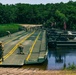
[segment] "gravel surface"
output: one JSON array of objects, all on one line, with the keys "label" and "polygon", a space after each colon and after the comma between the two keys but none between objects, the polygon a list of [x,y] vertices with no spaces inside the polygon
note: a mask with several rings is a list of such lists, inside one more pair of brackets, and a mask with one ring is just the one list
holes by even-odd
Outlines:
[{"label": "gravel surface", "polygon": [[32,69],[34,68],[30,69],[18,68],[4,68],[0,67],[0,75],[76,75],[76,71],[72,71],[62,70],[44,70]]}]

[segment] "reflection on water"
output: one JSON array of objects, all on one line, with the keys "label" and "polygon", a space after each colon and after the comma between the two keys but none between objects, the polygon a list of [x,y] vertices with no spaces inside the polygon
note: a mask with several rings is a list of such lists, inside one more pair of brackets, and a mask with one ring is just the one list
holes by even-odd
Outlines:
[{"label": "reflection on water", "polygon": [[65,49],[62,48],[58,49],[49,49],[48,52],[49,50],[48,55],[48,64],[47,69],[62,69],[65,65],[66,67],[70,64],[74,64],[72,63],[76,64],[76,49]]},{"label": "reflection on water", "polygon": [[48,52],[47,59],[44,63],[40,64],[30,65],[26,65],[22,68],[32,69],[31,68],[42,70],[49,70],[54,69],[52,70],[58,69],[62,69],[65,65],[66,67],[70,65],[68,64],[73,64],[73,62],[76,66],[76,49],[67,49],[63,48],[65,49],[61,48],[59,49],[48,49]]}]

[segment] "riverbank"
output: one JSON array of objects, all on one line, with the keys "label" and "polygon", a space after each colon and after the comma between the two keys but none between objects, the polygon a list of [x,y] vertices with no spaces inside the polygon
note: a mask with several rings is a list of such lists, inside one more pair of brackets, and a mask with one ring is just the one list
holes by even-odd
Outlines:
[{"label": "riverbank", "polygon": [[42,70],[32,68],[32,69],[27,68],[29,69],[19,68],[0,68],[0,75],[76,75],[76,70],[71,71],[73,70],[70,71],[66,70]]}]

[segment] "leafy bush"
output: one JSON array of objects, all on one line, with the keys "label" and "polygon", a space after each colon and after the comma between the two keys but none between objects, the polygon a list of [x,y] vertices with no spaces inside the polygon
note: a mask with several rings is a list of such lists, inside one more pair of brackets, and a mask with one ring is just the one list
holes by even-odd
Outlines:
[{"label": "leafy bush", "polygon": [[70,65],[66,68],[69,70],[76,70],[76,65],[73,63],[72,65],[68,64]]},{"label": "leafy bush", "polygon": [[69,70],[76,70],[76,65],[73,63],[71,66],[69,62],[68,67],[63,68]]}]

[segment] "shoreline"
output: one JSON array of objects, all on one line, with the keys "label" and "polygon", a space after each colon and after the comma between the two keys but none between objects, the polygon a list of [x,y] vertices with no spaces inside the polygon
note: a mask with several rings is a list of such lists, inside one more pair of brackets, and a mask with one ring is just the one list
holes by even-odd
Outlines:
[{"label": "shoreline", "polygon": [[29,69],[28,67],[28,69],[20,68],[6,68],[0,67],[0,75],[76,75],[76,70],[38,70],[34,68]]}]

